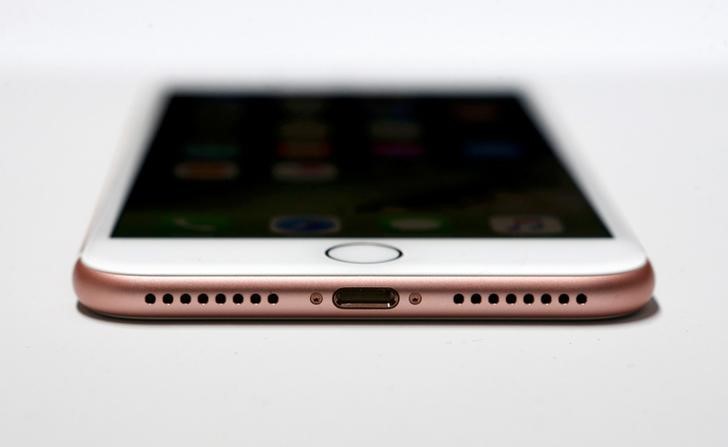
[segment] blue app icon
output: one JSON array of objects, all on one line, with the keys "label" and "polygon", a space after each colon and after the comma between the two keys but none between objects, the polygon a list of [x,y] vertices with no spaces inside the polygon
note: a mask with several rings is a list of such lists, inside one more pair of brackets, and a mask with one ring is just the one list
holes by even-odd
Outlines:
[{"label": "blue app icon", "polygon": [[326,234],[338,232],[341,226],[339,219],[333,216],[317,215],[293,215],[289,216],[280,216],[272,219],[270,226],[272,232],[283,234]]}]

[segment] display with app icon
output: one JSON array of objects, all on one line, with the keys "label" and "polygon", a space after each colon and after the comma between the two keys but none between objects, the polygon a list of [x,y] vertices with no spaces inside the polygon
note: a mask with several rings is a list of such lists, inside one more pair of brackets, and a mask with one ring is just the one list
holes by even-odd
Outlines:
[{"label": "display with app icon", "polygon": [[527,116],[517,97],[505,95],[472,95],[400,92],[329,95],[323,94],[277,95],[268,93],[211,95],[201,92],[173,96],[114,232],[119,237],[330,237],[334,238],[479,237],[503,238],[526,237],[609,237],[607,230],[555,156],[548,143]]},{"label": "display with app icon", "polygon": [[329,234],[338,232],[341,227],[339,219],[333,216],[317,215],[294,215],[290,216],[282,216],[274,217],[270,224],[271,231],[282,234],[293,235],[314,235]]}]

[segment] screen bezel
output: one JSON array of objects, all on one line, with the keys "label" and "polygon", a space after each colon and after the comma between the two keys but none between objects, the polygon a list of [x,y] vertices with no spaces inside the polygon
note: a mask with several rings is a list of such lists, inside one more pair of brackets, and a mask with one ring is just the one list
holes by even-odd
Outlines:
[{"label": "screen bezel", "polygon": [[[452,92],[515,93],[532,119],[552,146],[556,154],[612,234],[612,238],[553,238],[505,239],[483,238],[284,238],[217,238],[213,239],[171,238],[111,238],[112,230],[144,157],[148,143],[159,122],[169,91],[162,91],[150,96],[135,112],[127,134],[128,140],[122,143],[119,173],[109,185],[82,252],[82,261],[91,268],[112,273],[147,275],[456,275],[584,275],[617,273],[638,268],[647,261],[639,245],[594,187],[594,181],[585,182],[586,170],[564,143],[564,131],[559,128],[558,139],[554,135],[555,124],[551,118],[547,123],[532,97],[510,88],[481,86],[464,89],[460,87]],[[396,246],[405,254],[398,261],[379,264],[351,264],[334,261],[324,255],[329,247],[348,242],[378,242]],[[205,91],[216,92],[236,90],[274,92],[278,93],[329,92],[365,93],[369,91],[446,91],[448,89],[427,87],[370,86],[350,86],[336,88],[315,86],[240,87],[207,89],[203,87],[174,89],[174,91]]]}]

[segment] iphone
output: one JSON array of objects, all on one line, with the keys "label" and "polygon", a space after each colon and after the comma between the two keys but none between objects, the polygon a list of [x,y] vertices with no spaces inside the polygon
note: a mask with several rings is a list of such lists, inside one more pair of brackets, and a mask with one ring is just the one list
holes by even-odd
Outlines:
[{"label": "iphone", "polygon": [[81,304],[97,313],[130,318],[262,318],[469,319],[492,318],[526,319],[584,319],[620,316],[637,310],[650,300],[654,283],[653,272],[643,249],[596,189],[593,180],[558,137],[543,110],[521,92],[507,89],[287,88],[177,89],[153,98],[136,112],[119,168],[102,199],[74,270],[74,285]]}]

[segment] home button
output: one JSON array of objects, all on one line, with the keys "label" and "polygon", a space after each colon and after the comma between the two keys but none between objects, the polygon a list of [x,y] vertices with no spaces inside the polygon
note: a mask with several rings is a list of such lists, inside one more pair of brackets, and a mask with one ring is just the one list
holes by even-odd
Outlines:
[{"label": "home button", "polygon": [[398,249],[388,245],[376,243],[348,243],[331,247],[326,252],[327,256],[332,259],[343,262],[364,264],[390,262],[397,259],[402,256],[402,252]]}]

